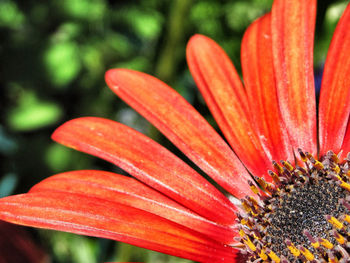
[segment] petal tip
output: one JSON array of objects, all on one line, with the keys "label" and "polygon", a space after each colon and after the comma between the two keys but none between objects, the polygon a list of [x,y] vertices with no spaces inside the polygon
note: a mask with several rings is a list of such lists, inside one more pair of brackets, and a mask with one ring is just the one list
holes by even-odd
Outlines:
[{"label": "petal tip", "polygon": [[187,46],[190,47],[193,45],[199,45],[199,44],[204,42],[213,41],[213,40],[206,36],[201,34],[196,34],[194,35],[189,39],[188,44]]},{"label": "petal tip", "polygon": [[111,88],[115,86],[116,82],[116,80],[122,71],[126,70],[125,69],[121,69],[117,68],[118,69],[110,69],[106,71],[105,76],[105,80],[107,85]]}]

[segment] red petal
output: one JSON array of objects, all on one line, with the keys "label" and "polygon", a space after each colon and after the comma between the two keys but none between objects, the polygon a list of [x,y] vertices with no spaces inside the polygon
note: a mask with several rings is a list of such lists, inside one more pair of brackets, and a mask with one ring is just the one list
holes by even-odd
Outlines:
[{"label": "red petal", "polygon": [[346,132],[343,143],[342,148],[343,152],[343,156],[345,156],[346,157],[349,152],[350,154],[350,122],[348,122]]},{"label": "red petal", "polygon": [[315,155],[317,146],[316,139],[316,121],[315,96],[313,66],[313,45],[315,21],[316,9],[316,0],[307,1],[301,0],[277,0],[273,2],[271,21],[272,44],[273,52],[274,66],[276,77],[277,91],[281,113],[294,148],[298,147]]},{"label": "red petal", "polygon": [[142,134],[126,126],[116,122],[100,118],[88,117],[72,120],[64,124],[57,129],[52,136],[54,140],[67,146],[99,157],[115,164],[140,180],[201,215],[213,221],[224,224],[234,224],[235,220],[235,209],[231,202],[206,180],[173,154],[166,149]]},{"label": "red petal", "polygon": [[157,216],[138,209],[111,202],[96,198],[73,194],[53,192],[46,192],[42,193],[32,193],[21,195],[7,197],[0,200],[0,219],[22,225],[51,229],[111,239],[120,241],[177,256],[203,262],[229,262],[234,256],[235,252],[232,248],[226,247],[204,237],[196,232]]},{"label": "red petal", "polygon": [[116,202],[143,210],[167,219],[206,235],[222,243],[235,243],[234,238],[237,232],[232,228],[218,225],[199,216],[156,191],[150,188],[138,181],[132,178],[108,172],[88,170],[76,171],[68,172],[49,177],[32,188],[30,192],[57,191],[70,193],[81,194],[91,197],[97,197],[104,200]]},{"label": "red petal", "polygon": [[329,150],[339,153],[345,134],[350,111],[350,58],[349,54],[350,46],[350,5],[348,5],[336,28],[328,53],[325,65],[320,96],[319,113],[320,156],[324,155]]},{"label": "red petal", "polygon": [[259,139],[251,124],[250,114],[247,102],[247,97],[240,79],[231,61],[224,51],[213,40],[201,35],[195,35],[190,40],[187,47],[187,59],[190,70],[194,79],[217,122],[234,151],[250,172],[257,176],[268,176],[267,171],[271,166],[269,158],[265,155]]},{"label": "red petal", "polygon": [[281,117],[278,102],[273,65],[271,31],[271,15],[267,14],[253,23],[247,30],[242,41],[241,56],[243,74],[249,103],[253,118],[253,122],[263,145],[266,150],[271,156],[271,160],[288,160],[294,163],[294,157],[289,138],[285,131],[285,127]]},{"label": "red petal", "polygon": [[183,98],[179,94],[164,83],[157,79],[146,74],[130,70],[122,69],[109,70],[106,74],[106,81],[108,85],[114,92],[157,127],[171,141],[198,166],[218,183],[231,193],[238,197],[243,197],[251,193],[250,189],[246,182],[250,177],[246,170],[224,141],[197,111]]}]

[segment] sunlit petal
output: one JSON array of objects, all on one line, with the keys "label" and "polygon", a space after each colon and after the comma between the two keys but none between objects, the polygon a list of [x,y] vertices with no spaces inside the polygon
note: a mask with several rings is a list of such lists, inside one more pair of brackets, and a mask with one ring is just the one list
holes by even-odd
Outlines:
[{"label": "sunlit petal", "polygon": [[232,194],[238,197],[242,197],[251,191],[246,183],[250,176],[238,159],[223,140],[199,113],[183,98],[179,94],[164,83],[157,79],[149,75],[131,70],[121,69],[109,70],[106,74],[106,82],[113,91],[136,110],[145,117],[176,145],[189,158],[218,183]]},{"label": "sunlit petal", "polygon": [[191,73],[218,124],[234,151],[250,172],[257,176],[266,176],[269,180],[269,176],[266,172],[271,166],[268,156],[266,155],[258,137],[251,123],[250,114],[246,93],[239,77],[231,61],[221,47],[212,40],[202,35],[195,35],[190,40],[187,47],[187,59]]},{"label": "sunlit petal", "polygon": [[252,111],[253,124],[257,131],[261,142],[270,154],[270,160],[288,160],[293,163],[294,159],[293,153],[289,138],[284,124],[279,109],[273,64],[271,34],[271,15],[267,14],[250,25],[245,34],[242,41],[241,55],[243,75],[247,92],[248,100]]},{"label": "sunlit petal", "polygon": [[72,120],[64,124],[57,129],[52,136],[54,140],[67,146],[99,157],[112,162],[140,180],[180,203],[199,214],[213,221],[225,224],[233,224],[235,219],[235,208],[222,193],[177,157],[166,149],[142,134],[122,124],[106,119],[90,117]]},{"label": "sunlit petal", "polygon": [[320,95],[319,114],[319,128],[320,150],[320,156],[324,155],[328,150],[332,150],[338,153],[341,149],[345,134],[350,111],[350,58],[349,54],[350,46],[350,5],[348,5],[336,28],[328,53],[324,69],[324,70]]},{"label": "sunlit petal", "polygon": [[54,192],[45,192],[41,193],[32,193],[7,197],[0,200],[0,218],[10,222],[23,225],[57,230],[80,234],[112,239],[173,255],[198,261],[207,262],[211,261],[216,262],[230,262],[234,258],[235,252],[232,248],[226,247],[207,238],[194,231],[147,212],[117,203],[83,195]]},{"label": "sunlit petal", "polygon": [[272,7],[271,22],[272,46],[278,98],[281,113],[294,149],[299,148],[309,152],[315,156],[317,152],[316,133],[316,117],[315,94],[313,67],[313,45],[316,10],[316,0],[307,1],[299,0],[275,0]]},{"label": "sunlit petal", "polygon": [[142,183],[132,178],[121,175],[103,171],[89,170],[76,171],[68,172],[49,177],[33,187],[30,192],[51,192],[55,191],[79,194],[83,194],[87,196],[100,198],[104,200],[111,201],[140,209],[162,217],[195,230],[216,240],[219,242],[228,244],[234,242],[234,236],[236,236],[236,232],[233,228],[216,224],[201,217],[158,192],[148,187]]}]

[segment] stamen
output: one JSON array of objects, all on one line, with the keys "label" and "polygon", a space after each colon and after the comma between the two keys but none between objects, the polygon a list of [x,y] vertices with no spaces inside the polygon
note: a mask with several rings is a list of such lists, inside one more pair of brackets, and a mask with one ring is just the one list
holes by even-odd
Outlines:
[{"label": "stamen", "polygon": [[249,180],[248,183],[252,191],[256,194],[260,193],[259,192],[259,190],[253,182]]},{"label": "stamen", "polygon": [[343,181],[342,180],[340,186],[350,192],[350,184],[347,183]]},{"label": "stamen", "polygon": [[276,262],[276,263],[280,263],[281,259],[271,250],[270,249],[266,249],[266,251],[268,254],[268,255],[271,259],[272,260]]},{"label": "stamen", "polygon": [[262,250],[258,252],[259,257],[263,260],[265,261],[269,258],[268,257],[265,253],[263,249]]},{"label": "stamen", "polygon": [[299,257],[301,253],[299,249],[295,247],[295,246],[291,241],[287,239],[285,242],[288,248],[293,255],[293,256],[297,258]]},{"label": "stamen", "polygon": [[280,176],[281,175],[283,174],[283,170],[282,166],[280,166],[277,162],[273,161],[272,162],[272,163],[274,167]]},{"label": "stamen", "polygon": [[335,230],[331,230],[331,234],[335,237],[337,242],[342,245],[346,242],[345,238]]},{"label": "stamen", "polygon": [[282,160],[280,161],[283,166],[288,170],[291,172],[294,170],[294,167],[287,161]]},{"label": "stamen", "polygon": [[253,243],[249,238],[248,236],[245,236],[244,239],[243,238],[245,244],[254,252],[256,251],[256,247]]},{"label": "stamen", "polygon": [[325,216],[328,222],[332,224],[335,228],[340,229],[344,228],[343,227],[343,224],[334,217],[329,215],[327,215]]},{"label": "stamen", "polygon": [[315,239],[312,237],[308,230],[305,229],[303,232],[303,233],[309,240],[312,246],[316,249],[320,247],[320,243]]},{"label": "stamen", "polygon": [[321,245],[328,249],[332,249],[334,247],[332,243],[328,240],[327,239],[319,238],[318,241]]},{"label": "stamen", "polygon": [[299,244],[298,248],[305,257],[306,259],[310,261],[314,260],[315,257],[314,256],[309,250],[300,245]]},{"label": "stamen", "polygon": [[301,158],[303,162],[307,162],[308,159],[307,158],[303,151],[299,148],[297,149]]},{"label": "stamen", "polygon": [[270,176],[271,176],[275,183],[276,184],[280,184],[281,181],[280,180],[277,174],[274,172],[270,170],[268,172]]}]

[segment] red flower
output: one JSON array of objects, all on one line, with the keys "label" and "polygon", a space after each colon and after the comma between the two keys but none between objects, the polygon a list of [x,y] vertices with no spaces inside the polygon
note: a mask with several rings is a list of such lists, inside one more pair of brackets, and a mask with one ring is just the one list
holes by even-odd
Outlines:
[{"label": "red flower", "polygon": [[[55,175],[37,184],[26,194],[3,198],[0,202],[0,218],[13,223],[108,238],[202,262],[237,262],[243,258],[241,252],[246,254],[250,261],[259,260],[287,262],[297,258],[304,262],[315,260],[349,260],[347,225],[350,218],[343,214],[350,206],[347,202],[349,163],[343,156],[350,151],[350,130],[348,123],[350,108],[350,57],[347,53],[350,47],[350,4],[346,9],[337,27],[327,56],[318,108],[318,132],[316,122],[316,107],[313,68],[313,46],[316,6],[316,1],[290,0],[275,0],[271,12],[256,21],[248,28],[242,43],[242,64],[244,85],[227,55],[212,39],[199,35],[192,37],[187,48],[187,57],[190,70],[213,115],[231,148],[224,141],[195,109],[176,92],[159,80],[146,74],[125,69],[113,69],[106,73],[107,85],[119,96],[152,123],[196,165],[232,195],[240,199],[242,205],[235,206],[228,198],[177,157],[155,142],[138,132],[119,123],[100,118],[89,117],[72,120],[59,127],[52,136],[54,140],[67,146],[96,156],[116,164],[137,179],[102,171],[76,171]],[[303,162],[295,161],[298,148]],[[270,161],[282,159],[281,165]],[[254,176],[257,187],[249,174]]]}]

